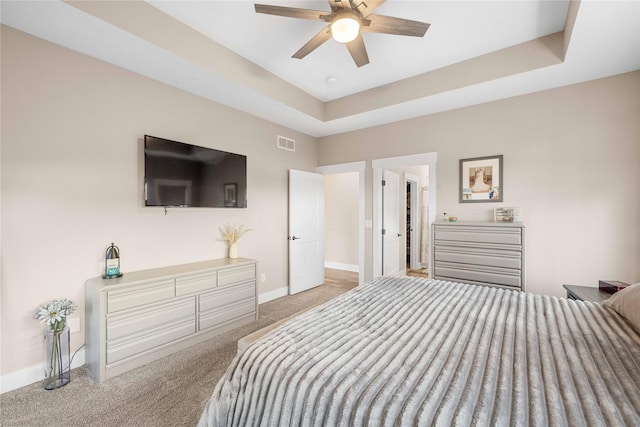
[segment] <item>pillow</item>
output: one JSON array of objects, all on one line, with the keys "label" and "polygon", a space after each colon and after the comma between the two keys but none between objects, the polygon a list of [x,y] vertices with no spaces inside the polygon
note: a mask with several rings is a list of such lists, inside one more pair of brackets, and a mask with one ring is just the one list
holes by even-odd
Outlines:
[{"label": "pillow", "polygon": [[602,303],[603,305],[608,306],[622,316],[633,326],[636,331],[640,332],[640,283],[636,283],[616,293]]}]

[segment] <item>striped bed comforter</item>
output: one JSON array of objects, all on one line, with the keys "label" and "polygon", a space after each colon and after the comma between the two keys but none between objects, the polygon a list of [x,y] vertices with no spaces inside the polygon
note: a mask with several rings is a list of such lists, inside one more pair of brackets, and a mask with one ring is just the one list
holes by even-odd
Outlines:
[{"label": "striped bed comforter", "polygon": [[615,312],[598,304],[579,302],[500,289],[409,277],[395,278],[383,277],[355,289],[284,324],[250,346],[236,357],[216,387],[200,419],[200,426],[334,426],[567,425],[640,426],[640,336]]}]

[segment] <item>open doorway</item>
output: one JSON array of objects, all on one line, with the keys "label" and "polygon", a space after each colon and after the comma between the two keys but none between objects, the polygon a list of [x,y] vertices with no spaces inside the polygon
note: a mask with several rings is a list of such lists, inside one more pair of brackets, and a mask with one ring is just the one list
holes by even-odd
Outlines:
[{"label": "open doorway", "polygon": [[[422,214],[420,240],[413,245],[426,249],[420,253],[422,258],[425,262],[427,271],[430,271],[431,258],[427,253],[430,243],[429,224],[435,221],[436,211],[435,203],[436,197],[435,191],[436,185],[436,169],[437,153],[427,153],[415,155],[372,160],[373,175],[373,277],[384,275],[384,254],[383,243],[384,237],[383,232],[384,228],[383,179],[385,170],[403,171],[418,166],[426,166],[428,170],[428,184],[418,190],[424,201],[424,210]],[[400,229],[406,230],[406,216],[403,215]],[[406,266],[405,256],[403,249],[400,261]],[[406,208],[406,199],[402,202],[403,208]],[[403,185],[402,196],[406,198]]]},{"label": "open doorway", "polygon": [[358,246],[358,189],[359,185],[358,173],[352,172],[339,174],[324,175],[325,211],[324,217],[325,221],[325,259],[324,264],[326,268],[352,272],[359,272]]},{"label": "open doorway", "polygon": [[365,263],[364,238],[364,184],[365,162],[348,163],[318,167],[316,171],[320,174],[325,176],[325,267],[353,272],[358,271],[358,285],[364,284],[364,267]]},{"label": "open doorway", "polygon": [[429,167],[425,165],[409,169],[411,173],[405,172],[404,176],[405,180],[405,198],[406,214],[405,218],[406,236],[405,242],[406,244],[405,258],[406,264],[406,274],[411,276],[428,277],[428,260],[430,256],[430,250],[428,242],[429,230],[429,226],[426,220],[428,217],[428,206],[429,200],[428,196],[429,186]]}]

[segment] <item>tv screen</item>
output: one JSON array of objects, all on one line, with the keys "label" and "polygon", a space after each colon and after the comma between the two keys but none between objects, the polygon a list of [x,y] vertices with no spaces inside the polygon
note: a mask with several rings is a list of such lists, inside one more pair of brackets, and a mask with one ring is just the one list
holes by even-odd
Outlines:
[{"label": "tv screen", "polygon": [[145,206],[186,207],[238,208],[247,208],[246,193],[247,181],[246,156],[145,135],[144,142],[145,196]]}]

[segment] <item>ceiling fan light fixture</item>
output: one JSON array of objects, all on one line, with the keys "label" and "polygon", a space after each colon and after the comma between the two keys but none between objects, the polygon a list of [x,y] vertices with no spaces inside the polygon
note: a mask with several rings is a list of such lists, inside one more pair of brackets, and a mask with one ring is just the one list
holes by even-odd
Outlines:
[{"label": "ceiling fan light fixture", "polygon": [[331,34],[334,39],[335,40],[341,43],[349,43],[356,39],[360,30],[360,22],[353,14],[349,13],[337,15],[331,24]]}]

